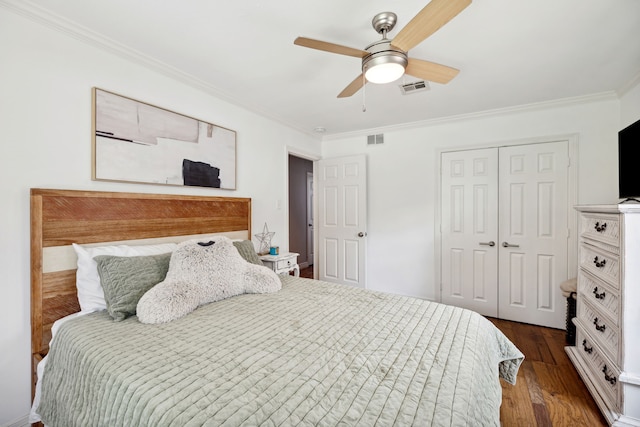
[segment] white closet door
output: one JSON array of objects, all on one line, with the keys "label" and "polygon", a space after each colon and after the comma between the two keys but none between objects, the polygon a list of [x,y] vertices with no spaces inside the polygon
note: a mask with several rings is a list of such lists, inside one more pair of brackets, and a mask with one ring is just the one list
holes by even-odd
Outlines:
[{"label": "white closet door", "polygon": [[563,328],[565,319],[566,301],[562,296],[558,284],[567,279],[568,219],[567,204],[568,158],[568,142],[560,142],[504,147],[500,149],[500,177],[499,181],[500,193],[499,311],[499,318],[552,327]]},{"label": "white closet door", "polygon": [[453,305],[468,308],[488,316],[497,317],[498,292],[497,281],[498,277],[497,264],[498,249],[497,245],[498,227],[498,148],[493,148],[442,153],[441,162],[441,214],[442,250],[441,254],[442,302]]},{"label": "white closet door", "polygon": [[566,304],[558,285],[567,278],[568,258],[568,141],[524,145],[441,153],[441,301],[445,303],[471,309],[484,315],[557,328],[564,328]]}]

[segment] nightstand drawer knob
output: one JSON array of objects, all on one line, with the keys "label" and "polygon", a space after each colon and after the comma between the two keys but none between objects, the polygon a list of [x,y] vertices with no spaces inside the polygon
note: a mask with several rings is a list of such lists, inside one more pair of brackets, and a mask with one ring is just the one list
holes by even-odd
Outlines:
[{"label": "nightstand drawer knob", "polygon": [[589,354],[591,354],[593,351],[593,347],[587,347],[587,342],[585,338],[582,343],[584,351]]}]

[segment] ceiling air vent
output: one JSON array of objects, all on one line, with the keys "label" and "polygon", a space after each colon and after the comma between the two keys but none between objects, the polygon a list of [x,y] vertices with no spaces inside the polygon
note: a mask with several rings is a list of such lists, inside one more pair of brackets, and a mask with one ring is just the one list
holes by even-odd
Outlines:
[{"label": "ceiling air vent", "polygon": [[367,144],[370,145],[383,144],[384,142],[384,135],[382,134],[377,134],[375,135],[368,135],[367,138]]},{"label": "ceiling air vent", "polygon": [[401,92],[404,95],[415,93],[425,91],[430,89],[427,81],[417,81],[412,83],[404,84],[400,85]]}]

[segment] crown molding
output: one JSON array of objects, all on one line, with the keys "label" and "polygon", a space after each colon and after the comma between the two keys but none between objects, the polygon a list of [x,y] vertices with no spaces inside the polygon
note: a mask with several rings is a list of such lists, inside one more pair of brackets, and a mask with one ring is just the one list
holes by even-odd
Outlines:
[{"label": "crown molding", "polygon": [[260,107],[243,102],[230,94],[211,84],[179,69],[140,52],[116,41],[38,6],[27,0],[0,0],[0,6],[28,19],[68,36],[81,42],[110,53],[142,66],[170,78],[256,114],[320,141],[320,136],[308,130],[296,126]]},{"label": "crown molding", "polygon": [[340,133],[320,135],[291,123],[258,106],[244,102],[212,84],[138,51],[40,7],[27,0],[0,0],[0,8],[5,8],[32,21],[36,22],[84,43],[113,54],[194,88],[310,137],[318,141],[326,141],[379,133],[411,129],[469,120],[568,106],[615,99],[619,98],[640,83],[640,72],[618,90],[515,106],[399,124]]},{"label": "crown molding", "polygon": [[621,97],[625,95],[630,91],[640,84],[640,71],[631,79],[617,91],[618,96]]},{"label": "crown molding", "polygon": [[402,124],[382,127],[372,128],[356,131],[332,134],[323,136],[322,141],[326,141],[360,136],[365,135],[427,127],[444,124],[477,119],[495,117],[505,115],[537,111],[547,109],[578,105],[610,100],[618,100],[619,97],[616,91],[607,91],[588,95],[573,97],[520,105],[509,107],[487,110],[465,114],[436,118]]}]

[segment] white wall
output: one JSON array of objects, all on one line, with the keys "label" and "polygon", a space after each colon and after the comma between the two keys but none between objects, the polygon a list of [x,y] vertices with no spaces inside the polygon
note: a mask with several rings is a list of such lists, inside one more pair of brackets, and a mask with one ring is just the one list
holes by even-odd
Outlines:
[{"label": "white wall", "polygon": [[[29,191],[30,187],[253,197],[253,233],[261,232],[265,220],[275,234],[274,242],[286,249],[288,229],[285,223],[285,209],[276,209],[277,203],[286,201],[287,146],[315,155],[320,155],[320,143],[309,137],[146,68],[133,61],[128,61],[0,8],[0,204],[0,339],[0,425],[21,424],[28,413],[30,404],[30,352]],[[237,191],[146,185],[91,182],[91,89],[93,85],[237,131]]]},{"label": "white wall", "polygon": [[589,98],[579,103],[560,103],[455,120],[449,120],[413,128],[384,131],[385,141],[383,145],[367,146],[365,135],[323,140],[323,157],[334,157],[363,153],[368,156],[368,288],[430,299],[437,299],[435,280],[435,219],[437,150],[448,147],[467,147],[572,134],[578,136],[579,166],[578,203],[617,203],[617,136],[620,120],[620,101],[614,95]]},{"label": "white wall", "polygon": [[636,80],[636,85],[632,87],[622,95],[621,100],[621,117],[620,130],[631,124],[639,120],[640,120],[640,72]]}]

